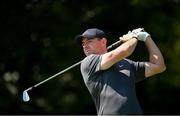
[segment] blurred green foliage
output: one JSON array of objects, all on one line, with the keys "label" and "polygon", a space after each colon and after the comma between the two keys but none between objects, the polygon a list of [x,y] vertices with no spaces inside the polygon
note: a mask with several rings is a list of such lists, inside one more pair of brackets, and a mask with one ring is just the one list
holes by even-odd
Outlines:
[{"label": "blurred green foliage", "polygon": [[[85,0],[87,1],[79,0],[16,0],[12,1],[6,0],[0,0],[0,11],[1,15],[0,22],[1,33],[0,38],[0,51],[1,55],[0,60],[0,114],[85,114],[96,114],[96,110],[90,95],[84,84],[81,76],[79,67],[77,67],[47,82],[35,89],[29,92],[31,100],[25,104],[22,100],[22,92],[29,87],[36,84],[54,74],[81,60],[85,57],[81,50],[75,45],[73,40],[76,35],[81,33],[88,28],[95,27],[102,29],[107,33],[109,45],[118,40],[118,37],[121,36],[134,28],[143,27],[150,33],[155,42],[159,47],[164,57],[167,68],[165,72],[154,76],[144,81],[137,84],[137,95],[145,114],[179,114],[180,80],[179,76],[180,72],[179,68],[180,64],[179,60],[180,56],[180,0],[114,0],[110,1],[106,0]],[[136,50],[130,58],[136,61],[143,61],[148,60],[148,54],[143,43],[139,42]]]}]

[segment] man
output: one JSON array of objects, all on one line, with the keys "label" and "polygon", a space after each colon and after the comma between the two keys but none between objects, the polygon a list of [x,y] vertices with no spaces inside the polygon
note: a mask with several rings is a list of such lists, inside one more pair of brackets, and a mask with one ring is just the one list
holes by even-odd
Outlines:
[{"label": "man", "polygon": [[[87,57],[82,61],[81,66],[81,72],[85,83],[91,95],[96,107],[98,115],[110,115],[133,114],[141,114],[143,113],[136,96],[135,87],[135,83],[143,80],[147,77],[163,72],[166,68],[164,62],[163,57],[160,51],[154,42],[149,34],[141,29],[136,29],[120,38],[123,42],[120,46],[113,50],[109,52],[107,50],[107,39],[105,34],[103,31],[96,28],[92,28],[85,31],[83,34],[76,37],[76,41],[83,47],[83,51]],[[144,41],[147,47],[149,54],[149,62],[136,62],[125,58],[132,54],[137,44],[138,40]]]}]

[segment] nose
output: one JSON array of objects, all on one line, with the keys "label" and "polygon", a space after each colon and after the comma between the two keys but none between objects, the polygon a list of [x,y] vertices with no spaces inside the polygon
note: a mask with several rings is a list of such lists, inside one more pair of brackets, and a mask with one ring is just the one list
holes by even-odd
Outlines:
[{"label": "nose", "polygon": [[86,50],[88,49],[88,45],[86,43],[84,46],[83,44],[83,49]]},{"label": "nose", "polygon": [[87,42],[83,42],[82,46],[83,48],[87,48],[88,46]]}]

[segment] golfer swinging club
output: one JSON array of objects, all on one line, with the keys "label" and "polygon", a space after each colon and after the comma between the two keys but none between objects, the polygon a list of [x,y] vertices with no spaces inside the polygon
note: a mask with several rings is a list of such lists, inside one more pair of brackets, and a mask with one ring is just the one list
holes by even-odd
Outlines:
[{"label": "golfer swinging club", "polygon": [[[82,46],[84,52],[87,57],[82,60],[81,67],[81,73],[83,77],[85,83],[90,93],[95,104],[98,115],[110,115],[133,114],[143,114],[142,110],[136,97],[135,84],[136,83],[145,79],[146,78],[165,71],[166,68],[163,57],[160,51],[152,39],[149,33],[146,32],[141,28],[136,29],[129,33],[119,38],[123,43],[115,49],[109,52],[107,50],[107,37],[103,31],[96,28],[92,28],[85,31],[82,35],[78,35],[76,38],[78,44]],[[149,53],[149,61],[145,62],[137,62],[130,60],[126,58],[132,54],[137,44],[138,40],[140,41],[144,41]]]}]

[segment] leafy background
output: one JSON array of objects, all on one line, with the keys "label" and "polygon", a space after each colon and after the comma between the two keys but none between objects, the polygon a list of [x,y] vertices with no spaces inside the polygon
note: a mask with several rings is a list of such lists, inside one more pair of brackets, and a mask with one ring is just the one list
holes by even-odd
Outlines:
[{"label": "leafy background", "polygon": [[[180,114],[179,106],[180,100],[180,77],[179,79],[180,72],[179,68],[180,64],[179,60],[180,56],[180,0],[174,0],[102,0],[45,0],[0,0],[0,12],[1,16],[0,21],[0,26],[1,30],[0,35],[0,51],[1,55],[0,60],[0,114],[76,114],[96,114],[96,110],[90,95],[84,84],[83,80],[80,73],[79,66],[57,77],[30,91],[29,92],[31,100],[28,102],[22,102],[22,92],[29,87],[38,83],[52,75],[60,71],[81,60],[85,57],[81,49],[74,42],[74,37],[89,28],[96,27],[105,31],[108,36],[108,46],[118,40],[118,37],[126,33],[130,30],[140,27],[144,27],[151,35],[153,39],[160,49],[164,57],[167,68],[165,72],[156,75],[144,81],[137,84],[137,95],[145,114]],[[146,46],[140,41],[135,51],[129,58],[136,61],[144,61],[148,60],[148,56]]]}]

